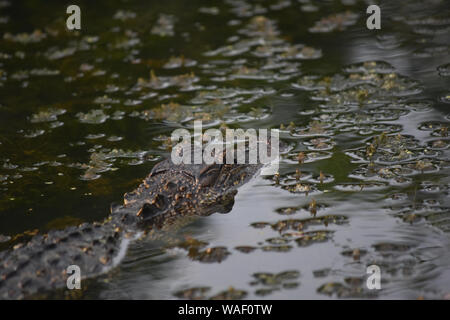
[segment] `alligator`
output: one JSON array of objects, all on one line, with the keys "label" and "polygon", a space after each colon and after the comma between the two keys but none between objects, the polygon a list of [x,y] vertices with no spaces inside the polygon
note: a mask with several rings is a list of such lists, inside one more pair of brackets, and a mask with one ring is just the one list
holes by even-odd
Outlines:
[{"label": "alligator", "polygon": [[27,243],[17,245],[6,251],[0,252],[0,299],[27,299],[41,293],[66,287],[68,276],[67,268],[71,265],[79,265],[82,280],[94,277],[107,272],[119,263],[124,256],[129,243],[152,230],[157,230],[172,223],[180,216],[208,216],[215,212],[226,213],[232,209],[237,189],[252,178],[258,171],[261,166],[256,164],[174,164],[170,158],[155,165],[150,173],[134,191],[125,194],[122,205],[111,205],[111,214],[102,222],[84,223],[76,227],[72,226],[62,230],[54,230],[42,235],[36,235]]}]

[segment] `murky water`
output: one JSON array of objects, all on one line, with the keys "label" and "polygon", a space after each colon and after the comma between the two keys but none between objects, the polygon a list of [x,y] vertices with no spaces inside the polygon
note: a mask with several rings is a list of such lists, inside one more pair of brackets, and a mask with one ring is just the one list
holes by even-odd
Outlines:
[{"label": "murky water", "polygon": [[[145,237],[133,243],[121,264],[109,273],[88,282],[77,298],[283,298],[450,298],[450,228],[448,108],[450,100],[450,11],[448,1],[385,1],[381,3],[382,30],[367,30],[365,1],[256,1],[230,0],[222,1],[167,1],[150,4],[144,1],[81,1],[82,29],[78,32],[65,31],[66,8],[58,2],[0,1],[0,225],[0,249],[6,250],[48,230],[105,219],[111,202],[120,202],[124,192],[133,190],[157,162],[170,153],[170,132],[179,127],[191,128],[194,119],[201,119],[205,127],[280,128],[283,141],[290,146],[282,161],[279,175],[269,178],[258,177],[239,190],[232,212],[186,220],[154,237]],[[382,290],[366,289],[366,267],[373,264],[381,267]]]}]

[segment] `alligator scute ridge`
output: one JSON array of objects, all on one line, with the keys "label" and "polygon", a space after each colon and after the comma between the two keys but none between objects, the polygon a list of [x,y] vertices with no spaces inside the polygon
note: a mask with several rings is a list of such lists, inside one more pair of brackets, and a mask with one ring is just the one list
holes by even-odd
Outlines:
[{"label": "alligator scute ridge", "polygon": [[77,227],[72,226],[62,230],[53,230],[44,235],[36,235],[27,243],[5,252],[0,252],[0,299],[24,299],[40,293],[65,287],[68,277],[66,270],[69,265],[76,265],[80,267],[82,279],[91,278],[106,272],[117,264],[119,252],[123,252],[123,245],[148,230],[169,225],[180,216],[206,216],[216,212],[227,213],[232,209],[237,189],[252,178],[262,165],[254,164],[175,164],[168,158],[154,166],[151,172],[135,190],[124,195],[123,205],[111,205],[111,215],[102,222],[84,223]]}]

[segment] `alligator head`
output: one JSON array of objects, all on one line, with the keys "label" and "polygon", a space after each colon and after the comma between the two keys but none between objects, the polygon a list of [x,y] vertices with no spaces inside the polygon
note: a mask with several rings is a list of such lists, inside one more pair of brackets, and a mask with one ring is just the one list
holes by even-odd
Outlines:
[{"label": "alligator head", "polygon": [[144,227],[151,225],[159,226],[164,222],[181,215],[191,215],[206,216],[216,212],[227,213],[231,210],[234,204],[234,197],[237,192],[237,188],[248,181],[259,169],[260,165],[238,164],[175,164],[169,159],[157,164],[139,187],[135,191],[124,194],[124,204],[112,212],[126,212],[122,219],[134,222]]}]

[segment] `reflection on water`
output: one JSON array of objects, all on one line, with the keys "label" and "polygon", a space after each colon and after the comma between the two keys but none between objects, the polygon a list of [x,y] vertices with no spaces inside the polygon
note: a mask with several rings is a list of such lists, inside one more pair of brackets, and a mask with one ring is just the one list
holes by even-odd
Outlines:
[{"label": "reflection on water", "polygon": [[[263,1],[227,0],[223,2],[191,1],[188,6],[173,0],[151,5],[135,0],[125,6],[119,1],[81,5],[83,19],[81,32],[69,33],[64,28],[64,12],[52,1],[43,8],[34,8],[32,4],[3,1],[0,6],[0,26],[3,36],[0,52],[0,249],[6,249],[48,230],[106,218],[110,202],[120,200],[124,192],[134,189],[155,163],[170,154],[170,131],[179,126],[190,128],[197,118],[209,127],[280,128],[281,137],[290,147],[282,161],[279,174],[269,178],[258,177],[239,190],[232,212],[190,220],[132,243],[122,263],[109,273],[87,282],[79,298],[347,298],[449,298],[450,290],[449,142],[448,131],[450,11],[445,1],[385,1],[381,3],[382,30],[369,32],[366,28],[364,1]],[[382,269],[382,291],[373,291],[366,288],[366,267],[374,263]]]}]

